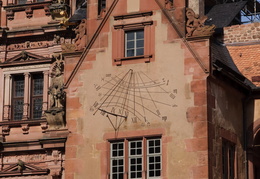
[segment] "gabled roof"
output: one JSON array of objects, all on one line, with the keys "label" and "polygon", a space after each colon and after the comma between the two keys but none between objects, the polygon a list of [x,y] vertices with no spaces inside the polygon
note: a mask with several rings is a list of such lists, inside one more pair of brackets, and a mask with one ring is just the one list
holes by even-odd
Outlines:
[{"label": "gabled roof", "polygon": [[29,52],[23,51],[22,52],[15,56],[2,63],[0,63],[0,67],[14,66],[19,65],[27,65],[43,63],[48,63],[52,61],[52,58],[48,58],[38,55]]},{"label": "gabled roof", "polygon": [[6,168],[1,171],[0,172],[0,177],[2,177],[7,176],[5,177],[12,176],[16,176],[33,175],[45,175],[49,173],[49,170],[47,169],[43,169],[34,165],[26,163],[20,160],[15,164],[13,164]]}]

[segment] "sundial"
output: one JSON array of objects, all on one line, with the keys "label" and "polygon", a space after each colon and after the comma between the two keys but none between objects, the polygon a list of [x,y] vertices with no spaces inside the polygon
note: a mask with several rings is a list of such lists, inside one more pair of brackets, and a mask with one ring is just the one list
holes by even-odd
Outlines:
[{"label": "sundial", "polygon": [[177,89],[173,89],[169,90],[169,80],[163,78],[159,80],[154,80],[145,73],[141,71],[135,71],[131,69],[126,72],[123,72],[117,75],[107,74],[101,79],[101,84],[94,84],[94,87],[98,95],[99,100],[95,101],[90,109],[93,113],[93,115],[101,115],[107,118],[113,127],[115,131],[118,131],[120,127],[125,121],[129,120],[133,122],[133,123],[150,124],[150,119],[157,119],[165,121],[167,120],[167,116],[161,113],[161,109],[165,108],[169,109],[178,106],[174,103],[177,93]]}]

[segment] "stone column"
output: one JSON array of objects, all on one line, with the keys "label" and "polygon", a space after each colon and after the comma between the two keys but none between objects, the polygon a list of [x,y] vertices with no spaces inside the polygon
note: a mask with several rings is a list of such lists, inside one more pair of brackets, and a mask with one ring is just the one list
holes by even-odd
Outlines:
[{"label": "stone column", "polygon": [[10,74],[6,74],[5,76],[4,85],[4,108],[3,117],[3,121],[9,121],[11,118],[11,95],[12,87],[11,89],[12,80],[12,76]]},{"label": "stone column", "polygon": [[30,78],[30,74],[28,73],[24,73],[24,78],[25,76],[24,83],[24,99],[23,112],[23,116],[22,120],[28,120],[29,118],[29,105],[30,101],[29,103],[30,89],[29,91],[30,87],[30,83],[29,82]]}]

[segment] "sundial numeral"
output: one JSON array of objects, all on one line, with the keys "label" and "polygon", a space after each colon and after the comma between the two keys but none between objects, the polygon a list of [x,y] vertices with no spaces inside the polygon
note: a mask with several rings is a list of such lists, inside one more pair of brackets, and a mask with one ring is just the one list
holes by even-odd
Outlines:
[{"label": "sundial numeral", "polygon": [[123,115],[122,114],[122,109],[119,109],[119,114]]},{"label": "sundial numeral", "polygon": [[111,113],[115,113],[115,109],[114,106],[111,110]]},{"label": "sundial numeral", "polygon": [[95,106],[95,108],[100,104],[96,101],[93,105],[94,108]]},{"label": "sundial numeral", "polygon": [[107,74],[104,76],[108,77],[111,77],[111,74]]},{"label": "sundial numeral", "polygon": [[177,107],[179,106],[175,104],[173,105],[171,106],[173,107]]},{"label": "sundial numeral", "polygon": [[96,90],[97,91],[101,89],[100,85],[94,84],[94,86]]},{"label": "sundial numeral", "polygon": [[169,96],[173,99],[175,99],[176,96],[172,93],[171,92]]},{"label": "sundial numeral", "polygon": [[144,119],[145,123],[147,120],[145,116]]},{"label": "sundial numeral", "polygon": [[173,93],[177,94],[177,89],[175,89],[174,88]]},{"label": "sundial numeral", "polygon": [[167,119],[167,116],[163,116],[162,119],[164,121],[168,120]]},{"label": "sundial numeral", "polygon": [[103,116],[106,114],[104,113],[106,112],[102,111],[99,113]]},{"label": "sundial numeral", "polygon": [[91,113],[92,112],[95,110],[93,106],[91,106],[90,109]]},{"label": "sundial numeral", "polygon": [[157,115],[161,115],[160,111],[157,109],[156,111]]},{"label": "sundial numeral", "polygon": [[136,117],[132,117],[132,121],[133,123],[137,123],[137,117],[135,116]]},{"label": "sundial numeral", "polygon": [[126,111],[125,112],[126,119],[128,117],[129,113],[130,112]]}]

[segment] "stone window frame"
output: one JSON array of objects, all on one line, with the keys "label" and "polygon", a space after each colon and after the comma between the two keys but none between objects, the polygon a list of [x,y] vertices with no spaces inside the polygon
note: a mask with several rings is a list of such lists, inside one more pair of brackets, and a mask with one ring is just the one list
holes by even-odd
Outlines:
[{"label": "stone window frame", "polygon": [[[4,86],[3,97],[4,95],[3,104],[3,119],[0,123],[2,127],[2,131],[4,135],[9,135],[10,127],[16,127],[21,126],[24,132],[24,134],[28,133],[28,129],[29,129],[28,125],[41,125],[42,130],[47,130],[47,123],[45,118],[37,119],[31,119],[30,114],[29,107],[31,102],[30,93],[31,92],[30,87],[30,74],[37,73],[43,73],[43,96],[42,111],[48,110],[48,90],[50,79],[50,72],[51,64],[43,64],[41,65],[30,65],[13,67],[9,67],[3,68]],[[12,105],[11,107],[12,101],[12,83],[14,75],[21,75],[24,74],[24,97],[23,112],[23,116],[22,120],[12,120],[11,118],[12,116],[11,111]]]},{"label": "stone window frame", "polygon": [[[145,19],[145,21],[143,17],[150,16],[153,14],[150,10],[149,12],[143,12],[139,13],[114,16],[115,22],[115,23],[112,34],[112,42],[113,46],[112,53],[113,65],[115,65],[119,66],[125,64],[134,63],[138,63],[143,62],[148,63],[152,61],[154,61],[155,45],[155,24],[153,20],[147,20],[151,17]],[[135,31],[136,30],[144,30],[144,55],[137,56],[125,57],[125,32],[131,31]],[[128,19],[134,19],[132,18],[136,18],[135,22],[133,24],[133,21]]]}]

